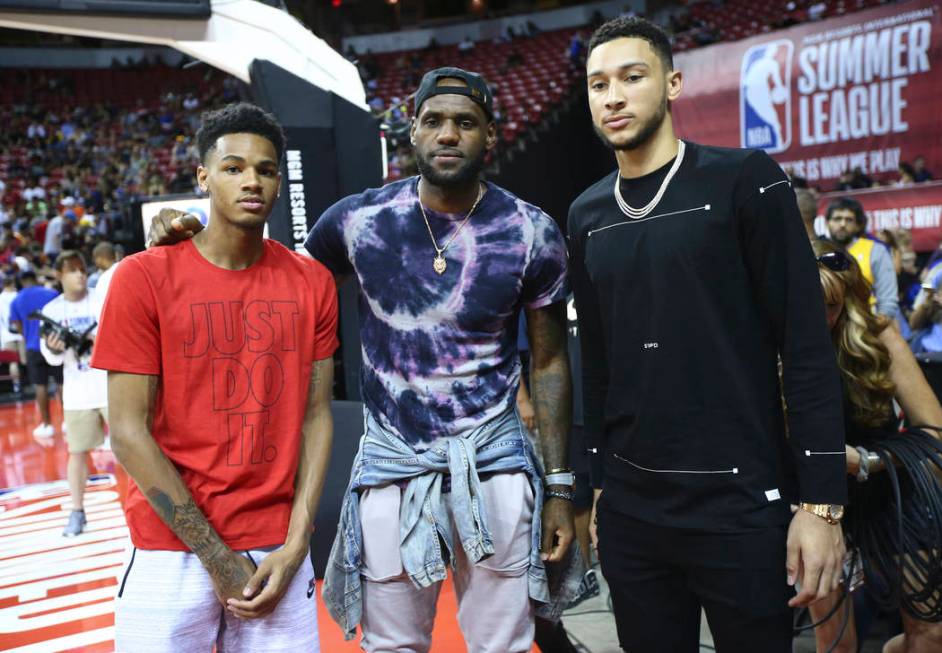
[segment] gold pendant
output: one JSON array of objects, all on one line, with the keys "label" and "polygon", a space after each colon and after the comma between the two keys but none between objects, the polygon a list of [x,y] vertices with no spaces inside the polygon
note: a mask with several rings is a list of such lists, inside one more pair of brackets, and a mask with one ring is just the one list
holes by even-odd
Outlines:
[{"label": "gold pendant", "polygon": [[433,269],[437,274],[441,275],[445,272],[447,265],[446,260],[440,252],[433,260]]}]

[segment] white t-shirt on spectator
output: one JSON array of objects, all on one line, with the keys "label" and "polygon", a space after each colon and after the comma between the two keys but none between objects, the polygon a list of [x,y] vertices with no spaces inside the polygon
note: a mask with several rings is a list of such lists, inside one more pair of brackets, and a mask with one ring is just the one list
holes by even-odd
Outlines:
[{"label": "white t-shirt on spectator", "polygon": [[48,255],[60,253],[62,248],[62,240],[64,228],[64,218],[57,215],[49,221],[45,234],[44,249],[44,253]]},{"label": "white t-shirt on spectator", "polygon": [[24,256],[18,255],[14,257],[14,263],[20,272],[24,272],[29,271],[33,269],[33,267],[29,260]]},{"label": "white t-shirt on spectator", "polygon": [[[63,410],[85,410],[107,407],[107,371],[90,368],[91,349],[80,360],[70,348],[60,354],[54,353],[46,347],[45,338],[40,338],[40,346],[43,356],[52,365],[63,365]],[[85,297],[77,301],[69,301],[61,294],[42,308],[45,315],[80,333],[99,321],[101,305],[94,290],[89,290]],[[97,326],[92,333],[97,333]]]}]

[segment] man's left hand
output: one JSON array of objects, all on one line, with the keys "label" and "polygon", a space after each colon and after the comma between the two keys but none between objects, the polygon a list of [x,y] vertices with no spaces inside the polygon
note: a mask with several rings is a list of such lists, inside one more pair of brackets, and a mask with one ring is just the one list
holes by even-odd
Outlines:
[{"label": "man's left hand", "polygon": [[526,427],[531,434],[536,433],[537,425],[535,410],[533,404],[529,398],[520,398],[518,395],[517,403],[518,411],[523,422]]},{"label": "man's left hand", "polygon": [[860,454],[857,449],[848,445],[845,445],[846,460],[847,472],[849,475],[856,476],[860,469]]},{"label": "man's left hand", "polygon": [[542,513],[541,559],[546,562],[557,562],[562,560],[574,538],[574,522],[572,502],[560,498],[550,497],[544,501]]},{"label": "man's left hand", "polygon": [[799,508],[794,516],[789,527],[787,542],[787,558],[786,563],[788,579],[788,584],[793,586],[797,580],[800,584],[800,592],[787,603],[791,607],[805,607],[826,597],[839,586],[842,577],[845,548],[843,533],[840,524],[830,524],[824,519]]},{"label": "man's left hand", "polygon": [[272,613],[285,593],[308,552],[303,549],[300,553],[283,548],[268,555],[261,563],[254,574],[249,580],[243,592],[246,600],[228,599],[227,608],[235,616],[246,619],[262,618]]}]

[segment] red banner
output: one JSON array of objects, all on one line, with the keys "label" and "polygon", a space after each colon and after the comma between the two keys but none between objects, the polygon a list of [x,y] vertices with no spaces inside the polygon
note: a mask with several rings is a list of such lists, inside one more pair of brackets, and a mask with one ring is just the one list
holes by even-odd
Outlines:
[{"label": "red banner", "polygon": [[892,230],[905,229],[911,231],[913,248],[917,252],[927,252],[936,249],[942,241],[942,182],[932,182],[899,187],[885,187],[847,192],[837,192],[824,194],[819,198],[818,209],[818,217],[815,224],[816,231],[820,234],[825,234],[824,218],[828,204],[837,197],[852,197],[861,203],[868,217],[868,232],[873,234],[884,229]]},{"label": "red banner", "polygon": [[821,189],[832,190],[843,172],[857,168],[877,179],[896,179],[898,164],[922,155],[937,178],[942,174],[942,14],[937,0],[918,0],[875,8],[824,21],[808,23],[740,41],[702,48],[675,56],[675,68],[684,74],[684,91],[673,107],[672,113],[679,135],[709,145],[765,148],[782,165]]}]

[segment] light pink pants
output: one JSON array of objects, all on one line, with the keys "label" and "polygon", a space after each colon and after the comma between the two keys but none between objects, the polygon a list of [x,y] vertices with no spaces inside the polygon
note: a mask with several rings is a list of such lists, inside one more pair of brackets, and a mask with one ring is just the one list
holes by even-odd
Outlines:
[{"label": "light pink pants", "polygon": [[[527,576],[531,543],[531,525],[534,499],[527,475],[523,473],[497,474],[482,482],[482,493],[495,554],[475,565],[469,563],[459,545],[456,553],[456,569],[453,579],[458,602],[458,621],[470,653],[524,653],[531,650],[534,634],[534,611],[529,597]],[[441,582],[418,590],[404,573],[398,549],[401,489],[395,484],[365,491],[360,501],[363,542],[363,583],[362,648],[369,653],[424,653],[430,650],[432,632]]]}]

